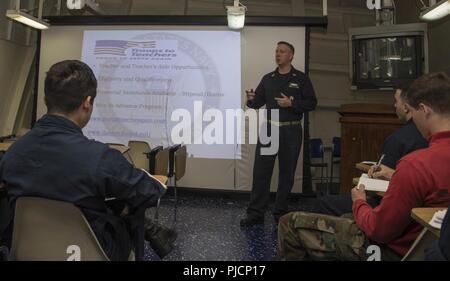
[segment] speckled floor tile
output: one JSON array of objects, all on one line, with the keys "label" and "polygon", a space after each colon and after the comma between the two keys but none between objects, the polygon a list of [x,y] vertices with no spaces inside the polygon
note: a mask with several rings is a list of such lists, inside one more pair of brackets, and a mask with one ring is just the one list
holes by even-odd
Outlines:
[{"label": "speckled floor tile", "polygon": [[[174,227],[178,234],[173,251],[162,260],[167,261],[269,261],[276,260],[276,251],[277,229],[271,214],[267,212],[265,218],[265,224],[245,228],[241,228],[239,224],[240,219],[244,217],[247,204],[246,200],[239,200],[192,196],[179,197],[176,210],[174,207],[174,203],[170,196],[162,200],[159,212],[159,222],[165,226]],[[297,210],[309,210],[314,199],[308,198],[302,198],[297,202],[290,204],[290,209]],[[161,260],[147,244],[145,250],[145,260]],[[148,210],[147,216],[154,217],[154,210]]]}]

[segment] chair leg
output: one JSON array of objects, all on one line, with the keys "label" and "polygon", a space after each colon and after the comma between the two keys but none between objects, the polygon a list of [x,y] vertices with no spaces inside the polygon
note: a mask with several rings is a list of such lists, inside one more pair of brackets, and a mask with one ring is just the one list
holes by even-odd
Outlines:
[{"label": "chair leg", "polygon": [[425,255],[424,253],[426,248],[430,246],[432,243],[438,239],[437,237],[425,228],[424,228],[418,236],[408,251],[402,259],[402,261],[424,261],[425,259]]},{"label": "chair leg", "polygon": [[155,210],[155,214],[154,218],[156,222],[158,222],[159,216],[159,211],[160,201],[160,197],[157,202],[157,205]]},{"label": "chair leg", "polygon": [[138,261],[142,261],[144,258],[144,253],[145,229],[144,225],[145,217],[145,209],[138,209],[136,212],[136,216],[132,217],[130,221],[130,226],[132,230],[133,228],[133,237],[135,256],[135,260]]},{"label": "chair leg", "polygon": [[331,156],[330,169],[329,187],[329,190],[331,190],[333,186],[333,171],[334,165],[333,161],[334,161],[333,157],[333,153]]},{"label": "chair leg", "polygon": [[[320,180],[321,186],[323,183],[323,176],[324,172],[323,174],[324,170],[324,168],[322,165],[321,170],[321,175]],[[323,161],[322,162],[323,164]]]},{"label": "chair leg", "polygon": [[177,187],[176,180],[175,178],[174,187],[174,195],[175,205],[175,209],[177,206]]},{"label": "chair leg", "polygon": [[177,184],[176,175],[174,178],[174,201],[175,199],[174,206],[174,221],[178,220],[177,219],[177,204],[178,200],[177,195]]},{"label": "chair leg", "polygon": [[137,238],[137,243],[139,244],[135,246],[135,260],[138,261],[143,261],[144,257],[144,241],[145,237],[144,232],[144,227],[142,224],[142,227],[139,227]]}]

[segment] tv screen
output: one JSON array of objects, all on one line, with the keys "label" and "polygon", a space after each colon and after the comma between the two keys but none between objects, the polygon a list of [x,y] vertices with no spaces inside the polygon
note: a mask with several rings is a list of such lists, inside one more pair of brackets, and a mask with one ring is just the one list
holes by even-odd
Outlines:
[{"label": "tv screen", "polygon": [[422,40],[421,36],[400,36],[396,37],[386,37],[357,39],[353,40],[354,55],[353,60],[354,65],[353,84],[359,89],[387,88],[391,88],[398,83],[412,81],[423,74],[422,68],[423,62]]}]

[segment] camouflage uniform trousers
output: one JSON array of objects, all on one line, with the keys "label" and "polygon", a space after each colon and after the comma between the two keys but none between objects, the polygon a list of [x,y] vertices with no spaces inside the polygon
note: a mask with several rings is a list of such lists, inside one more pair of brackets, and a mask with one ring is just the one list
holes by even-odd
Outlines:
[{"label": "camouflage uniform trousers", "polygon": [[346,260],[350,261],[357,260],[366,260],[367,257],[366,250],[370,244],[363,231],[359,229],[350,214],[339,217],[320,214],[301,212],[293,212],[287,214],[280,218],[278,230],[278,255],[281,260]]}]

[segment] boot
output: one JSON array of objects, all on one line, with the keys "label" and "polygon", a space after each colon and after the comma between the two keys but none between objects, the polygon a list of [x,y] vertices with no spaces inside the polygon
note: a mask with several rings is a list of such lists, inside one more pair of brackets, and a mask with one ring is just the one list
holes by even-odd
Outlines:
[{"label": "boot", "polygon": [[161,259],[171,252],[173,248],[173,242],[177,239],[177,234],[174,230],[160,225],[152,221],[148,221],[145,226],[145,240],[147,240],[152,248]]},{"label": "boot", "polygon": [[251,216],[247,215],[246,217],[240,220],[240,226],[243,227],[247,227],[251,226],[264,224],[264,217],[262,216]]}]

